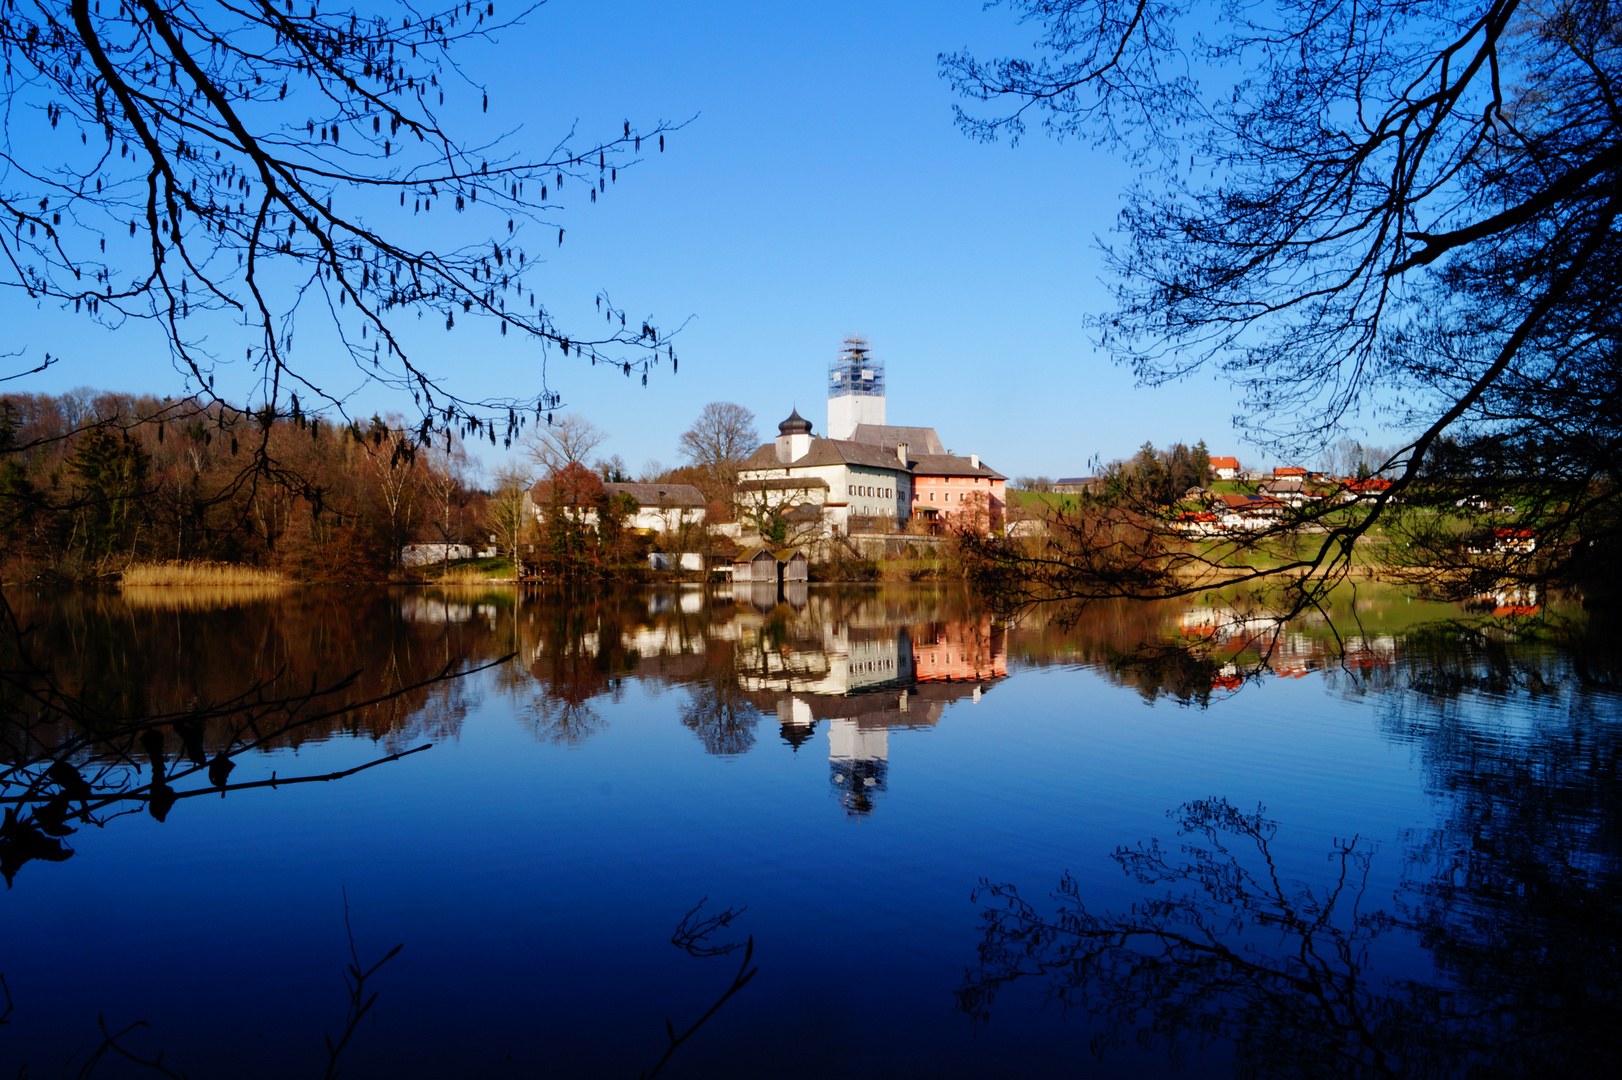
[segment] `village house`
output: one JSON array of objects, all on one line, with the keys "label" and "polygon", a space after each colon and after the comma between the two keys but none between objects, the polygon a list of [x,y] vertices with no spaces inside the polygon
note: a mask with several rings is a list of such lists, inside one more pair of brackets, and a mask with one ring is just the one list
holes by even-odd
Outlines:
[{"label": "village house", "polygon": [[1253,531],[1264,529],[1282,520],[1287,507],[1279,500],[1267,495],[1223,494],[1216,497],[1211,508],[1223,528],[1234,530]]},{"label": "village house", "polygon": [[[698,488],[689,484],[604,483],[602,487],[610,498],[620,497],[628,501],[633,508],[623,522],[625,528],[659,535],[676,535],[684,528],[701,524],[704,520],[706,501]],[[526,494],[525,504],[538,521],[551,501],[551,483],[544,480],[533,485]],[[596,509],[586,508],[582,521],[594,527],[598,521]]]},{"label": "village house", "polygon": [[401,551],[401,566],[410,568],[444,562],[471,559],[477,554],[484,555],[471,545],[464,543],[435,541],[405,544]]},{"label": "village house", "polygon": [[1170,523],[1173,530],[1188,536],[1203,536],[1214,535],[1223,531],[1224,527],[1218,514],[1208,511],[1193,511],[1183,513],[1174,518]]},{"label": "village house", "polygon": [[1392,481],[1384,478],[1375,477],[1361,480],[1343,480],[1340,499],[1344,502],[1372,499],[1389,489],[1392,485]]},{"label": "village house", "polygon": [[1219,480],[1234,480],[1240,477],[1240,464],[1238,458],[1231,456],[1217,456],[1209,458],[1209,466],[1215,478]]},{"label": "village house", "polygon": [[923,527],[934,533],[967,527],[982,535],[990,535],[1002,528],[1006,513],[1006,477],[981,464],[978,454],[961,457],[949,454],[924,454],[913,457],[913,514]]},{"label": "village house", "polygon": [[1466,550],[1473,554],[1530,555],[1537,551],[1537,538],[1534,529],[1501,527],[1488,530],[1481,530],[1470,535],[1465,542]]},{"label": "village house", "polygon": [[911,469],[913,495],[910,508],[897,520],[900,527],[909,517],[933,534],[964,526],[971,515],[979,520],[979,531],[986,536],[1002,528],[1006,517],[1006,477],[981,464],[977,453],[963,457],[947,452],[933,427],[913,427],[863,423],[855,426],[850,441],[876,446],[905,458]]},{"label": "village house", "polygon": [[1304,479],[1291,477],[1275,479],[1263,482],[1258,489],[1258,494],[1276,499],[1286,505],[1298,508],[1314,502],[1319,502],[1326,497],[1323,491],[1312,487]]}]

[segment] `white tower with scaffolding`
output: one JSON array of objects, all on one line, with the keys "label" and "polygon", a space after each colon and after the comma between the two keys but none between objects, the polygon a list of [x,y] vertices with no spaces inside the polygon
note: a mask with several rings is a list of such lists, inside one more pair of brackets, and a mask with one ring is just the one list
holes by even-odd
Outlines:
[{"label": "white tower with scaffolding", "polygon": [[849,440],[859,424],[885,425],[885,379],[883,362],[872,357],[869,345],[862,337],[846,337],[840,356],[830,366],[827,437],[836,440]]}]

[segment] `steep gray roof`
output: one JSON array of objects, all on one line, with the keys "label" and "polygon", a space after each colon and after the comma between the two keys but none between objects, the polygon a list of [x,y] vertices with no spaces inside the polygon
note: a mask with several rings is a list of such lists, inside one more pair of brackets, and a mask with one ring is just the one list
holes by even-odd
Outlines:
[{"label": "steep gray roof", "polygon": [[603,485],[610,494],[628,494],[642,507],[705,508],[707,501],[701,491],[691,484],[628,483],[607,483]]},{"label": "steep gray roof", "polygon": [[953,476],[984,477],[992,479],[1007,479],[1003,475],[983,464],[975,466],[969,458],[945,454],[928,454],[908,455],[914,458],[912,471],[915,475],[928,476]]},{"label": "steep gray roof", "polygon": [[[609,495],[627,494],[641,507],[670,508],[704,508],[707,503],[702,493],[695,486],[687,484],[604,483],[603,487]],[[533,485],[530,492],[532,500],[538,504],[546,504],[550,498],[550,481],[542,480]]]},{"label": "steep gray roof", "polygon": [[829,489],[830,485],[824,478],[814,477],[790,477],[741,481],[738,486],[742,491],[791,491]]},{"label": "steep gray roof", "polygon": [[849,441],[874,445],[893,451],[901,442],[908,445],[910,454],[914,453],[940,455],[945,453],[945,449],[933,427],[917,427],[886,425],[858,424]]},{"label": "steep gray roof", "polygon": [[745,471],[775,469],[790,467],[797,468],[843,464],[906,471],[893,450],[887,451],[876,445],[850,441],[813,438],[807,454],[785,466],[777,457],[775,443],[763,445],[740,467]]}]

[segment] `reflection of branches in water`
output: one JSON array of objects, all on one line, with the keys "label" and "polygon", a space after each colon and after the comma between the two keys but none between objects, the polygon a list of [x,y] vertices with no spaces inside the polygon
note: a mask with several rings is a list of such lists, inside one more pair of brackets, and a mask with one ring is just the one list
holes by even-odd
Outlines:
[{"label": "reflection of branches in water", "polygon": [[957,1009],[983,1022],[998,991],[1024,978],[1044,979],[1050,1000],[1091,1012],[1097,1025],[1093,1052],[1126,1045],[1163,1046],[1173,1059],[1223,1040],[1234,1044],[1240,1072],[1270,1075],[1420,1075],[1449,1060],[1446,1050],[1463,1016],[1442,990],[1379,995],[1365,975],[1372,941],[1395,925],[1390,914],[1362,909],[1372,851],[1356,838],[1334,843],[1328,882],[1316,886],[1283,877],[1270,848],[1277,824],[1258,812],[1245,814],[1220,799],[1187,804],[1175,812],[1181,835],[1198,837],[1172,854],[1155,842],[1117,851],[1114,858],[1137,883],[1165,893],[1147,898],[1121,914],[1088,912],[1077,880],[1067,873],[1053,897],[1058,908],[1051,916],[1023,901],[1014,886],[982,884],[977,896],[988,897],[979,964],[957,993]]},{"label": "reflection of branches in water", "polygon": [[544,692],[521,706],[519,714],[521,720],[528,726],[537,740],[564,746],[579,745],[607,727],[607,721],[585,700],[577,700]]},{"label": "reflection of branches in water", "polygon": [[63,684],[50,665],[40,660],[6,599],[0,595],[0,800],[6,811],[0,827],[0,872],[9,884],[28,861],[65,861],[74,853],[62,840],[84,825],[104,826],[115,818],[145,809],[160,822],[182,800],[255,788],[337,780],[425,748],[393,753],[351,768],[322,774],[231,783],[230,777],[241,754],[278,747],[291,732],[337,724],[355,712],[371,710],[482,669],[454,672],[452,665],[414,682],[401,682],[376,695],[358,700],[348,696],[360,673],[294,695],[269,694],[280,673],[221,701],[177,711],[116,715],[94,705]]},{"label": "reflection of branches in water", "polygon": [[[651,1069],[640,1074],[642,1080],[649,1080],[660,1073],[679,1047],[690,1038],[757,974],[759,969],[750,967],[754,946],[751,934],[741,946],[744,954],[738,969],[728,986],[717,999],[691,1026],[679,1033],[667,1016],[666,1023],[667,1046],[663,1054]],[[720,914],[693,922],[706,900],[706,896],[686,914],[671,939],[672,944],[697,957],[711,957],[729,954],[741,947],[736,943],[710,945],[707,941],[708,936],[728,926],[744,909],[727,909]]]},{"label": "reflection of branches in water", "polygon": [[[345,969],[344,978],[348,999],[344,1029],[335,1042],[331,1035],[324,1035],[327,1058],[323,1080],[335,1080],[340,1074],[341,1059],[364,1020],[372,1011],[378,997],[377,991],[367,993],[368,984],[386,964],[403,950],[403,943],[395,946],[379,960],[364,969],[359,957],[350,920],[348,898],[344,896],[344,923],[350,951],[350,962]],[[115,1031],[109,1028],[103,1015],[96,1019],[101,1041],[87,1057],[77,1074],[83,1080],[91,1077],[104,1060],[119,1059],[140,1071],[180,1080],[185,1080],[186,1074],[172,1069],[163,1063],[167,1053],[161,1050],[146,1056],[126,1044],[134,1033],[151,1029],[146,1020],[134,1021]],[[9,990],[0,974],[0,989],[5,989],[6,1009],[0,1015],[0,1027],[8,1024],[12,1006]],[[26,1064],[18,1073],[21,1079],[28,1075]]]},{"label": "reflection of branches in water", "polygon": [[336,1042],[328,1035],[323,1035],[328,1058],[323,1080],[337,1080],[341,1057],[363,1020],[371,1011],[377,1000],[377,991],[367,996],[367,984],[383,966],[399,954],[404,947],[403,943],[398,944],[372,965],[363,969],[356,946],[350,918],[348,899],[345,893],[344,902],[345,928],[349,946],[351,962],[345,969],[344,980],[349,999],[344,1030]]},{"label": "reflection of branches in water", "polygon": [[[742,949],[743,955],[739,968],[717,999],[686,1030],[678,1032],[667,1017],[666,1024],[667,1046],[654,1066],[639,1075],[648,1080],[660,1073],[681,1046],[689,1040],[756,976],[759,967],[751,967],[754,945],[752,934],[742,942],[710,942],[713,935],[728,928],[748,908],[727,908],[717,915],[698,917],[708,899],[706,895],[686,913],[672,935],[670,943],[697,958],[722,957]],[[341,1060],[367,1017],[372,1014],[380,993],[367,990],[381,969],[403,951],[404,943],[398,944],[369,966],[361,962],[351,923],[347,893],[344,897],[344,922],[350,957],[343,973],[347,999],[344,1027],[336,1039],[330,1034],[323,1035],[327,1058],[322,1078],[334,1080],[341,1075]],[[109,1028],[103,1015],[96,1018],[101,1040],[77,1072],[81,1080],[88,1080],[104,1060],[117,1058],[141,1072],[183,1080],[187,1077],[164,1064],[164,1050],[146,1056],[125,1044],[135,1032],[151,1029],[147,1020],[137,1020],[115,1031]],[[5,998],[0,1014],[0,1029],[9,1025],[14,1006],[4,974],[0,972],[0,992]],[[18,1073],[20,1079],[29,1075],[26,1064]]]},{"label": "reflection of branches in water", "polygon": [[1479,648],[1434,651],[1411,675],[1428,692],[1391,698],[1382,718],[1387,735],[1418,747],[1429,786],[1446,797],[1446,814],[1438,826],[1414,835],[1405,897],[1413,926],[1439,966],[1469,992],[1492,1003],[1514,1042],[1504,1042],[1505,1070],[1604,1074],[1622,1012],[1622,974],[1616,931],[1622,924],[1622,751],[1614,693],[1594,690],[1583,663],[1565,655],[1508,653],[1481,644]]},{"label": "reflection of branches in water", "polygon": [[739,755],[747,752],[755,745],[757,725],[763,716],[746,698],[734,673],[726,668],[709,671],[704,680],[689,687],[689,697],[680,710],[680,721],[697,736],[708,753],[715,755]]},{"label": "reflection of branches in water", "polygon": [[[1043,983],[1048,999],[1092,1014],[1094,1053],[1130,1044],[1165,1048],[1174,1060],[1222,1041],[1234,1046],[1236,1071],[1243,1075],[1451,1076],[1455,1075],[1606,1074],[1622,999],[1615,931],[1622,921],[1616,798],[1622,776],[1612,738],[1603,750],[1573,745],[1574,757],[1547,762],[1533,749],[1494,753],[1484,741],[1450,764],[1459,811],[1411,861],[1427,875],[1404,882],[1404,896],[1417,902],[1404,918],[1364,907],[1372,851],[1354,838],[1333,843],[1326,879],[1310,885],[1284,877],[1271,850],[1277,823],[1215,800],[1187,804],[1174,812],[1182,835],[1194,838],[1173,855],[1156,842],[1118,850],[1114,858],[1147,894],[1120,914],[1088,911],[1077,879],[1064,875],[1049,913],[1025,902],[1014,886],[982,884],[977,897],[987,899],[979,961],[957,993],[957,1009],[984,1022],[999,991],[1027,978]],[[1392,930],[1416,936],[1452,982],[1370,976],[1370,952],[1375,939]]]},{"label": "reflection of branches in water", "polygon": [[687,912],[671,938],[671,943],[696,957],[707,957],[725,955],[744,947],[741,942],[729,942],[711,945],[708,938],[727,927],[748,908],[728,908],[716,915],[699,918],[699,913],[708,899],[706,895]]}]

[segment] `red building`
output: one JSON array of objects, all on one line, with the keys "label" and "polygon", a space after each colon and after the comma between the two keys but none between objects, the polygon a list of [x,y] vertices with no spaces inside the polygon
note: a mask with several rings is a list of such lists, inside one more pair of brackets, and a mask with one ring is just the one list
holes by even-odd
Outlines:
[{"label": "red building", "polygon": [[1006,518],[1006,477],[981,464],[977,454],[966,458],[948,454],[911,455],[913,482],[912,516],[933,534],[970,529],[982,535],[989,535],[1002,529]]}]

